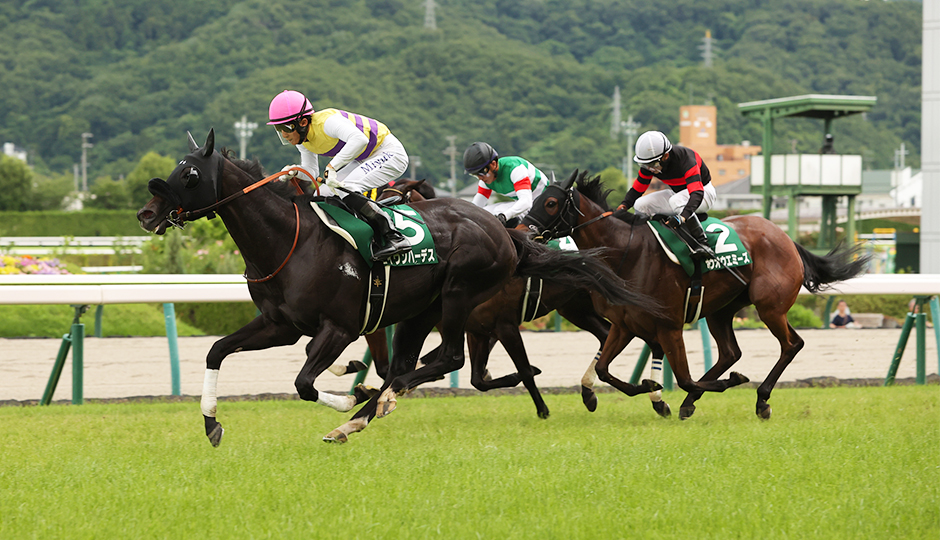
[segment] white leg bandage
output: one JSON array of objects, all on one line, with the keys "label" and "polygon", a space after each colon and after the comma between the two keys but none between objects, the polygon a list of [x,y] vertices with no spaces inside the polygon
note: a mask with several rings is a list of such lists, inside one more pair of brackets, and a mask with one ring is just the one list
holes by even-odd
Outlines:
[{"label": "white leg bandage", "polygon": [[[664,380],[663,371],[663,360],[653,358],[650,371],[650,376],[652,380],[662,385]],[[662,394],[661,390],[658,390],[649,394],[650,398],[652,402],[658,402],[662,400]]]},{"label": "white leg bandage", "polygon": [[356,398],[352,395],[345,395],[339,396],[320,391],[318,393],[317,403],[331,408],[340,412],[346,412],[351,410],[356,404]]},{"label": "white leg bandage", "polygon": [[207,369],[205,373],[204,384],[201,401],[201,407],[203,415],[209,417],[216,418],[217,410],[217,386],[219,374],[219,370]]},{"label": "white leg bandage", "polygon": [[596,354],[585,373],[582,377],[581,381],[581,385],[588,388],[593,388],[595,382],[597,377],[595,368],[600,356],[601,356],[602,348]]}]

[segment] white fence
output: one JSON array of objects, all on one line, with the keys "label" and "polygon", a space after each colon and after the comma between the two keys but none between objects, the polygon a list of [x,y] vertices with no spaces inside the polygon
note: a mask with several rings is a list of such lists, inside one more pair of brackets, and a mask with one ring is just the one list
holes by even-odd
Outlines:
[{"label": "white fence", "polygon": [[73,254],[113,254],[118,252],[125,253],[140,253],[142,244],[152,238],[148,236],[81,236],[67,237],[37,236],[35,237],[0,237],[0,251],[11,254],[20,255]]},{"label": "white fence", "polygon": [[[95,305],[129,303],[224,302],[236,302],[251,301],[245,278],[237,274],[199,275],[151,274],[119,274],[115,275],[0,275],[0,304],[82,304]],[[838,284],[833,290],[824,292],[825,295],[872,294],[927,295],[940,294],[940,274],[869,274]],[[803,288],[800,294],[811,294]]]}]

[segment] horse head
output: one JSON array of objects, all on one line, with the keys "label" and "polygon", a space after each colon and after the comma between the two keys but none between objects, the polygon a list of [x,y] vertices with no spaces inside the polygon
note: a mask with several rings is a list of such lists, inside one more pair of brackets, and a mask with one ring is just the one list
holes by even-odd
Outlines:
[{"label": "horse head", "polygon": [[159,178],[150,179],[148,189],[154,196],[137,214],[138,220],[143,229],[163,235],[168,225],[182,226],[179,215],[183,212],[195,213],[199,215],[187,219],[194,219],[210,212],[202,213],[198,211],[218,202],[220,191],[220,177],[225,158],[214,147],[214,129],[210,129],[206,142],[202,147],[198,146],[191,134],[187,132],[190,152],[178,165],[165,181]]},{"label": "horse head", "polygon": [[522,221],[523,225],[540,237],[547,239],[569,236],[576,226],[578,218],[578,194],[575,188],[576,181],[581,181],[588,175],[587,171],[580,172],[576,169],[566,180],[546,186],[541,195],[533,201],[532,208]]}]

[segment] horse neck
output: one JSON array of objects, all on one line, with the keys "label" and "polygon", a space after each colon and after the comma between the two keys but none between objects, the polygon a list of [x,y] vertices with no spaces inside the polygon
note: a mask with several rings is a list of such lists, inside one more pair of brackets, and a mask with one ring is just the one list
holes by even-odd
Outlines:
[{"label": "horse neck", "polygon": [[[578,226],[593,220],[598,219],[589,225],[577,229],[572,236],[579,248],[611,247],[626,243],[626,237],[621,238],[625,229],[628,235],[632,233],[632,225],[623,222],[615,218],[608,218],[596,219],[606,211],[600,206],[581,194],[579,207]],[[613,227],[611,219],[628,228],[626,229],[617,225]]]},{"label": "horse neck", "polygon": [[[261,187],[241,196],[218,208],[217,212],[239,249],[246,263],[259,262],[258,267],[262,269],[269,267],[272,257],[280,256],[282,250],[286,254],[293,242],[296,220],[293,204],[269,190]],[[220,179],[222,183],[220,200],[242,190],[253,182],[248,175],[227,161]]]}]

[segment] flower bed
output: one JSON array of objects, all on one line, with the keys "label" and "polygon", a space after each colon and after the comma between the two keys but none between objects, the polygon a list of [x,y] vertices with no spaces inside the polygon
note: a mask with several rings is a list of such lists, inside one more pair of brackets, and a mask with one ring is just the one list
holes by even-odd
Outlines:
[{"label": "flower bed", "polygon": [[21,274],[69,274],[64,265],[56,258],[49,259],[45,258],[36,258],[28,255],[18,256],[3,255],[0,259],[0,275]]}]

